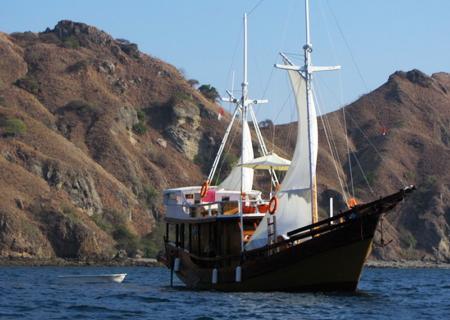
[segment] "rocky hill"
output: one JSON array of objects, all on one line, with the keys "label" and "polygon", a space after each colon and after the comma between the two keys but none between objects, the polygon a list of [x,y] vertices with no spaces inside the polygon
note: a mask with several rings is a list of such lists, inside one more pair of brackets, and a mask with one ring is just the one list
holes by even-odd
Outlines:
[{"label": "rocky hill", "polygon": [[[160,192],[163,188],[201,183],[225,129],[226,121],[217,121],[218,106],[201,95],[176,68],[139,51],[137,45],[122,39],[116,39],[94,27],[69,21],[61,21],[53,28],[40,33],[26,32],[0,35],[0,257],[67,258],[94,258],[109,259],[124,249],[128,255],[154,255],[161,237],[157,223],[162,212]],[[394,240],[387,248],[376,248],[374,257],[385,259],[404,258],[449,261],[450,179],[449,171],[450,75],[442,73],[429,77],[418,71],[393,74],[387,83],[346,108],[349,143],[367,174],[365,180],[353,162],[354,192],[359,199],[369,199],[400,188],[403,183],[416,183],[420,189],[396,214],[391,214],[384,225],[385,238]],[[340,191],[322,127],[319,160],[319,183],[322,214],[326,212],[330,194],[338,199]],[[338,170],[345,181],[350,182],[345,139],[342,128],[342,111],[328,115],[340,161]],[[295,125],[276,126],[278,143],[288,157],[292,151]],[[227,158],[221,172],[226,171],[233,158]],[[366,178],[373,189],[372,194],[365,185]]]},{"label": "rocky hill", "polygon": [[60,257],[73,258],[88,257],[109,258],[115,255],[118,249],[125,248],[132,254],[139,249],[150,254],[157,250],[153,244],[155,220],[161,210],[160,190],[170,186],[201,182],[203,177],[200,167],[194,163],[200,152],[214,147],[225,124],[217,121],[217,106],[208,101],[196,90],[192,88],[176,68],[157,59],[141,53],[135,44],[113,38],[106,33],[88,25],[63,20],[53,28],[40,33],[26,32],[0,35],[0,256],[26,256],[43,258]]},{"label": "rocky hill", "polygon": [[[345,206],[333,159],[330,150],[335,150],[335,158],[340,160],[336,164],[344,185],[348,185],[348,191],[361,201],[372,200],[397,190],[406,185],[413,184],[417,186],[417,190],[397,211],[387,215],[383,225],[383,237],[385,242],[392,241],[387,247],[380,246],[380,232],[376,237],[373,258],[388,260],[395,259],[409,259],[433,262],[448,262],[450,258],[450,74],[439,73],[428,76],[417,70],[406,72],[395,72],[385,84],[346,107],[345,114],[340,110],[326,115],[319,120],[319,140],[318,179],[319,197],[322,217],[327,214],[329,206],[329,197],[333,196],[339,209]],[[276,145],[284,147],[288,155],[293,151],[296,126],[292,124],[275,127]],[[328,137],[333,148],[329,148],[324,126],[328,128]],[[266,133],[272,135],[272,128],[266,128]],[[348,148],[350,153],[351,163],[349,167]],[[354,181],[352,189],[351,175]]]}]

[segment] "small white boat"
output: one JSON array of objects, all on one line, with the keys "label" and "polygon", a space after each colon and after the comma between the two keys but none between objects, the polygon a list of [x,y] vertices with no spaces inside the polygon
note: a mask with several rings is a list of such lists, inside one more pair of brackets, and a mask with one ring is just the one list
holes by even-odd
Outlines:
[{"label": "small white boat", "polygon": [[63,279],[72,280],[76,280],[82,282],[87,282],[91,283],[100,282],[114,282],[119,283],[123,282],[126,276],[127,276],[126,272],[121,274],[111,274],[89,275],[68,275],[58,276],[58,278]]}]

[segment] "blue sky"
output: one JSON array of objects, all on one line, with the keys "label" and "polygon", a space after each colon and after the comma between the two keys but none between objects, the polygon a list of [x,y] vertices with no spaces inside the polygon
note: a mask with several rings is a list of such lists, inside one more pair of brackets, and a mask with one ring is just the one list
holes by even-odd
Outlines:
[{"label": "blue sky", "polygon": [[[45,0],[35,1],[15,0],[3,2],[0,14],[0,30],[8,33],[16,31],[43,31],[47,27],[53,27],[59,20],[69,19],[94,25],[117,38],[125,38],[138,44],[142,51],[158,57],[184,70],[186,76],[215,86],[222,93],[231,86],[233,70],[235,71],[235,90],[239,89],[242,71],[242,13],[251,10],[260,0],[235,0],[219,1],[193,0],[135,1],[97,0],[57,1]],[[389,75],[397,70],[408,70],[417,68],[429,74],[441,71],[450,72],[450,1],[446,0],[363,0],[311,0],[312,18],[312,41],[314,49],[313,62],[318,65],[342,64],[342,71],[318,75],[315,80],[322,112],[328,112],[356,99],[362,94],[374,89],[386,81]],[[250,94],[252,98],[268,98],[272,103],[258,108],[257,114],[260,119],[271,118],[277,122],[287,122],[293,120],[295,116],[285,71],[273,69],[272,65],[280,61],[277,52],[299,53],[304,42],[304,23],[303,0],[265,0],[249,15],[249,72]]]}]

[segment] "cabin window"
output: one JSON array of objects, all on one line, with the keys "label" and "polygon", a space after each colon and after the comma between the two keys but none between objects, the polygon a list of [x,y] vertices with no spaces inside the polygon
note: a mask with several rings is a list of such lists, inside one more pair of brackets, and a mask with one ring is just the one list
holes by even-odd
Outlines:
[{"label": "cabin window", "polygon": [[176,193],[166,193],[164,196],[164,202],[166,205],[177,204],[179,202],[179,198]]}]

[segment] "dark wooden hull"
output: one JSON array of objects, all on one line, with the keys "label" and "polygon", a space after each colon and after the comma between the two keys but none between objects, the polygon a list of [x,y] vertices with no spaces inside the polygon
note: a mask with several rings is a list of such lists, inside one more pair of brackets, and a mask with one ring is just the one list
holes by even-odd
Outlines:
[{"label": "dark wooden hull", "polygon": [[[398,193],[372,203],[357,207],[342,214],[337,218],[326,221],[293,231],[291,235],[291,240],[276,245],[250,251],[238,257],[231,257],[214,259],[197,257],[171,243],[166,243],[166,263],[169,268],[173,268],[174,258],[180,258],[179,270],[175,273],[189,288],[204,290],[233,291],[288,291],[292,292],[305,291],[354,291],[357,287],[364,263],[371,251],[372,241],[380,216],[385,212],[391,209],[403,198],[404,194]],[[235,282],[235,271],[239,264],[242,270],[241,282]],[[217,268],[217,283],[212,284],[213,268]]]}]

